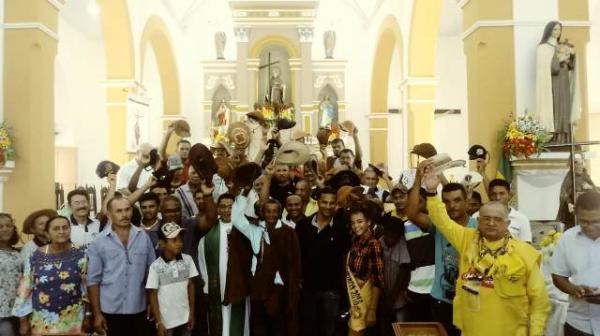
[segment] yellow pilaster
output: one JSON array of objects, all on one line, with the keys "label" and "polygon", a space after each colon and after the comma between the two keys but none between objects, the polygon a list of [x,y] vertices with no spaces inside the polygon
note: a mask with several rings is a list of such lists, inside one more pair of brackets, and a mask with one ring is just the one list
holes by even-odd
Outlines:
[{"label": "yellow pilaster", "polygon": [[57,52],[56,27],[58,9],[45,0],[6,0],[5,4],[4,87],[4,119],[13,130],[15,146],[17,152],[16,169],[5,184],[4,195],[4,208],[15,216],[17,222],[20,226],[26,215],[33,210],[54,207],[54,59]]},{"label": "yellow pilaster", "polygon": [[[512,26],[481,26],[464,38],[464,49],[466,57],[468,97],[469,145],[481,144],[491,152],[491,161],[488,165],[489,173],[496,170],[501,146],[498,135],[509,115],[516,114],[516,107],[514,49],[514,30]],[[464,17],[464,30],[468,31],[480,20],[507,20],[512,19],[511,10],[505,6],[511,6],[510,2],[503,2],[503,9],[497,12],[497,16],[490,17],[493,12],[489,10],[498,3],[485,0],[472,0],[464,7],[464,13],[470,13]]]}]

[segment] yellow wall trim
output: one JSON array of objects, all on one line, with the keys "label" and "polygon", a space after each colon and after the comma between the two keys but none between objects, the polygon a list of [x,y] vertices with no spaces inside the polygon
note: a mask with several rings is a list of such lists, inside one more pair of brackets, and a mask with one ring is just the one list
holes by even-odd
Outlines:
[{"label": "yellow wall trim", "polygon": [[[525,21],[503,20],[480,20],[482,21],[477,21],[462,33],[461,37],[463,40],[472,34],[480,28],[485,27],[526,27],[545,26],[547,23],[547,21]],[[562,25],[566,27],[591,27],[592,23],[591,21],[561,21]]]},{"label": "yellow wall trim", "polygon": [[4,23],[2,27],[5,29],[37,29],[43,32],[54,40],[58,41],[59,37],[57,33],[45,25],[41,23],[37,22],[19,22],[17,23]]}]

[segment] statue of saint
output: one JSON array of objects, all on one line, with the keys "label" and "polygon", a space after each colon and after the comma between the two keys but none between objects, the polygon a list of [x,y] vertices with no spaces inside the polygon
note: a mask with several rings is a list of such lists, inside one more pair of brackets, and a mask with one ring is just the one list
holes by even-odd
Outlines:
[{"label": "statue of saint", "polygon": [[215,119],[213,122],[213,140],[218,138],[223,137],[227,134],[228,128],[231,123],[230,116],[230,109],[225,101],[225,99],[221,99],[218,109],[215,114]]},{"label": "statue of saint", "polygon": [[286,85],[283,81],[280,76],[280,69],[276,67],[271,70],[271,75],[267,86],[267,90],[265,98],[265,103],[273,105],[277,104],[282,105],[286,102]]},{"label": "statue of saint", "polygon": [[546,26],[541,40],[537,48],[536,73],[536,105],[535,114],[540,123],[549,132],[554,133],[553,143],[567,143],[571,141],[571,124],[576,124],[580,117],[581,113],[579,82],[577,76],[577,67],[574,47],[566,41],[561,41],[562,25],[559,21],[551,21]]},{"label": "statue of saint", "polygon": [[337,119],[337,114],[335,110],[335,107],[330,100],[330,96],[325,96],[323,100],[320,105],[321,119],[320,123],[320,127],[325,128]]}]

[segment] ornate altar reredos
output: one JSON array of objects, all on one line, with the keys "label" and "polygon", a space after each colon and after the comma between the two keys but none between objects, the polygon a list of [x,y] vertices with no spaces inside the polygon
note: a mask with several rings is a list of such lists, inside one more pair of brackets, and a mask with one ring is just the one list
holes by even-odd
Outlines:
[{"label": "ornate altar reredos", "polygon": [[[245,120],[246,113],[260,110],[270,124],[277,117],[296,120],[299,129],[314,135],[320,127],[345,118],[345,73],[346,61],[333,58],[335,44],[331,40],[335,33],[331,31],[323,32],[323,36],[316,38],[316,48],[323,57],[313,60],[314,22],[318,8],[318,1],[303,1],[279,2],[258,0],[254,1],[229,1],[234,27],[233,33],[236,43],[236,60],[222,60],[223,50],[216,50],[217,60],[203,61],[204,91],[204,125],[212,125],[210,137],[214,140],[225,135],[228,126],[233,122]],[[216,43],[217,47],[231,48],[233,43],[224,44]],[[218,35],[219,40],[235,40]]]}]

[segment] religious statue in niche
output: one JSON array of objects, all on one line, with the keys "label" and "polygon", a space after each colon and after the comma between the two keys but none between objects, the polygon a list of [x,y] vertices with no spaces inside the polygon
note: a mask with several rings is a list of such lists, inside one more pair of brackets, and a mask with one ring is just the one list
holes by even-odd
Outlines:
[{"label": "religious statue in niche", "polygon": [[284,105],[286,101],[286,97],[285,93],[286,89],[286,85],[280,77],[280,72],[279,68],[275,67],[271,71],[271,75],[267,87],[267,91],[265,95],[265,105]]},{"label": "religious statue in niche", "polygon": [[580,92],[575,50],[573,45],[566,40],[561,39],[562,25],[559,21],[551,21],[546,26],[541,40],[537,48],[536,75],[536,116],[540,123],[549,132],[554,133],[553,143],[570,143],[572,136],[571,132],[581,116]]},{"label": "religious statue in niche", "polygon": [[324,45],[326,57],[326,59],[333,59],[333,56],[336,43],[336,32],[333,30],[329,30],[324,32]]},{"label": "religious statue in niche", "polygon": [[321,102],[319,106],[319,111],[321,116],[320,121],[320,127],[324,128],[328,126],[337,121],[337,110],[335,106],[331,101],[330,96],[326,95]]},{"label": "religious statue in niche", "polygon": [[216,142],[225,139],[228,129],[229,125],[231,124],[230,115],[230,109],[228,105],[225,101],[226,100],[222,98],[217,110],[215,111],[213,119],[212,132],[212,137],[214,142]]},{"label": "religious statue in niche", "polygon": [[216,53],[217,55],[217,59],[221,60],[225,59],[224,55],[224,51],[226,44],[226,36],[225,32],[219,31],[215,33],[214,37]]},{"label": "religious statue in niche", "polygon": [[294,120],[294,107],[288,96],[289,87],[287,83],[290,77],[289,70],[289,65],[286,60],[287,54],[275,48],[273,51],[275,57],[272,57],[272,51],[265,51],[262,58],[263,64],[258,65],[261,72],[258,84],[261,95],[257,100],[257,106],[256,110],[261,112],[265,119],[265,123],[270,126],[276,120],[281,118]]}]

